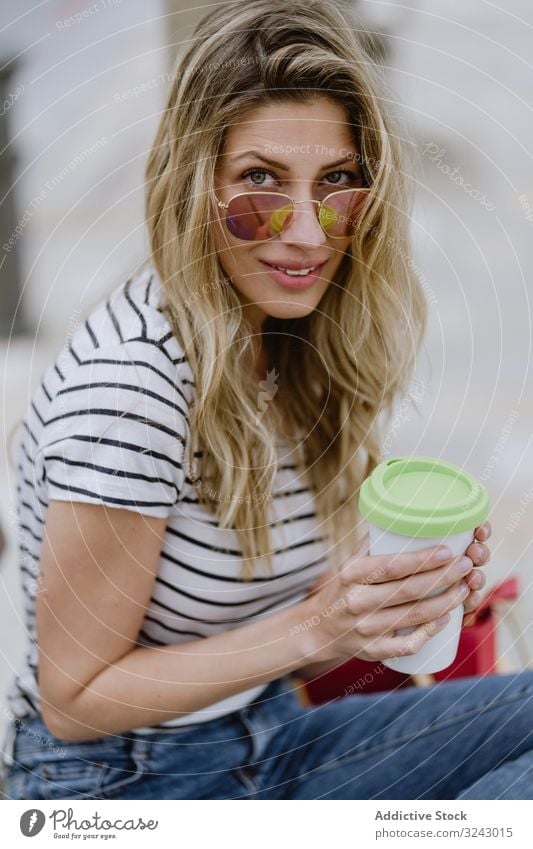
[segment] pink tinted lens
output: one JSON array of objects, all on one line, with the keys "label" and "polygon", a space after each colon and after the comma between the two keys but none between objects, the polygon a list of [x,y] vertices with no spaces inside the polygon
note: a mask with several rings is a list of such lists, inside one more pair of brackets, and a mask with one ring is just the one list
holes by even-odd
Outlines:
[{"label": "pink tinted lens", "polygon": [[327,235],[337,238],[344,238],[352,236],[355,231],[363,207],[368,197],[368,191],[352,189],[352,190],[335,192],[327,197],[320,210],[320,222]]},{"label": "pink tinted lens", "polygon": [[230,201],[227,211],[226,221],[228,228],[233,235],[242,240],[260,240],[269,239],[279,234],[292,216],[293,207],[290,199],[282,195],[270,194],[257,192],[239,195]]}]

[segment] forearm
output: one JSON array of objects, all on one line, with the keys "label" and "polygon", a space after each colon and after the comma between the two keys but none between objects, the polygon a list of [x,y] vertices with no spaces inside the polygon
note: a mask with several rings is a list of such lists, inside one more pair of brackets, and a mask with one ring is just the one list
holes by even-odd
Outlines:
[{"label": "forearm", "polygon": [[119,734],[136,727],[156,724],[189,714],[250,688],[270,681],[300,668],[318,656],[310,635],[294,626],[307,617],[305,601],[259,621],[212,637],[163,647],[136,647],[116,662],[102,670],[80,691],[63,712],[65,716],[57,719],[58,729],[56,735],[65,739],[89,739],[109,734]]}]

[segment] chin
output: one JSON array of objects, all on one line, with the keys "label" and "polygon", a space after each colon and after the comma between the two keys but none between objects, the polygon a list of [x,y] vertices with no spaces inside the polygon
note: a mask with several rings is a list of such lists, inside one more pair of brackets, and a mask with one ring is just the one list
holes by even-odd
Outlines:
[{"label": "chin", "polygon": [[305,304],[294,303],[288,304],[281,303],[278,305],[272,305],[265,309],[265,313],[270,317],[281,319],[303,318],[315,310],[317,305],[313,304],[309,305]]}]

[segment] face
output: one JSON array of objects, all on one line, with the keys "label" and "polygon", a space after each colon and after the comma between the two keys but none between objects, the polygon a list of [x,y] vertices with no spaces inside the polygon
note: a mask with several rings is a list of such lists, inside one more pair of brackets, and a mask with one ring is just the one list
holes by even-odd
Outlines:
[{"label": "face", "polygon": [[[214,236],[217,255],[224,272],[239,293],[245,315],[258,328],[266,317],[291,318],[303,317],[315,309],[331,283],[350,243],[350,238],[331,238],[322,230],[317,217],[317,204],[309,201],[322,199],[331,192],[363,185],[357,150],[341,104],[321,98],[307,104],[289,103],[266,105],[248,112],[242,122],[230,128],[215,171],[217,199],[227,204],[237,193],[253,191],[284,192],[299,202],[289,223],[275,237],[265,241],[241,241],[230,232],[224,222],[225,210],[220,208],[214,224]],[[304,277],[288,275],[273,268],[286,268],[315,269]]]}]

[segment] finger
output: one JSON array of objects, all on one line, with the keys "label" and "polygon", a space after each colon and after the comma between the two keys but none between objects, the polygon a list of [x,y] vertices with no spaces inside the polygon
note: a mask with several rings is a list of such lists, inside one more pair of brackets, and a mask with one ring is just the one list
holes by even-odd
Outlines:
[{"label": "finger", "polygon": [[345,594],[349,612],[353,614],[359,614],[369,609],[374,610],[408,603],[422,599],[438,591],[443,591],[459,581],[473,571],[473,564],[470,558],[463,556],[451,560],[448,565],[425,572],[418,573],[396,581],[370,585],[353,583]]},{"label": "finger", "polygon": [[394,629],[417,626],[429,622],[442,616],[463,603],[470,593],[468,586],[464,581],[460,581],[445,591],[429,598],[422,599],[414,603],[385,608],[358,618],[356,629],[365,636],[369,636],[373,633],[385,633]]},{"label": "finger", "polygon": [[480,527],[475,529],[474,536],[475,539],[481,541],[485,541],[491,536],[492,532],[492,528],[490,522],[487,521],[480,526]]},{"label": "finger", "polygon": [[475,624],[476,620],[476,616],[472,613],[468,613],[468,614],[464,616],[462,626],[465,627],[471,627]]},{"label": "finger", "polygon": [[447,625],[450,619],[449,615],[444,617],[438,622],[434,620],[423,624],[415,629],[409,635],[393,636],[384,636],[379,638],[367,646],[366,650],[373,660],[384,660],[407,656],[415,654],[429,639],[441,630]]},{"label": "finger", "polygon": [[473,569],[465,576],[465,580],[466,580],[471,590],[480,590],[485,586],[486,582],[486,576],[483,572],[478,569]]},{"label": "finger", "polygon": [[470,612],[475,610],[479,605],[481,600],[481,596],[479,592],[473,591],[467,596],[464,602],[464,606],[465,612]]},{"label": "finger", "polygon": [[475,542],[470,544],[466,551],[466,555],[472,559],[474,565],[478,566],[485,565],[490,559],[490,549],[485,545],[479,542]]},{"label": "finger", "polygon": [[353,583],[363,583],[368,584],[381,583],[406,577],[420,571],[428,571],[451,560],[453,556],[450,550],[445,546],[424,548],[415,552],[409,552],[386,555],[375,555],[368,557],[358,557],[349,559],[341,570],[340,575],[341,582],[345,585]]}]

